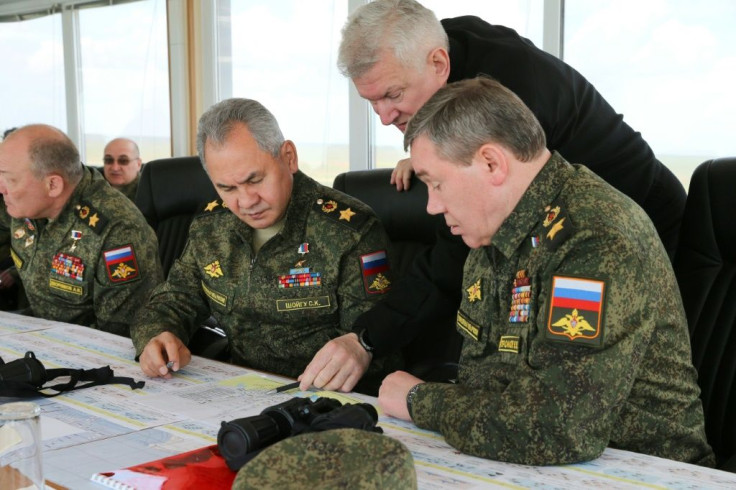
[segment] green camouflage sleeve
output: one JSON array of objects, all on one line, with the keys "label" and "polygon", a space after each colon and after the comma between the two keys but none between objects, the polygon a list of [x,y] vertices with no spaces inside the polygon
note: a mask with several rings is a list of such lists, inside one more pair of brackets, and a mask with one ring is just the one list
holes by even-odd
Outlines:
[{"label": "green camouflage sleeve", "polygon": [[[412,405],[412,417],[417,426],[441,432],[449,444],[466,453],[492,459],[532,465],[565,464],[594,458],[600,455],[608,444],[611,428],[630,391],[643,356],[652,338],[656,315],[667,314],[645,306],[651,299],[641,286],[645,283],[656,291],[658,276],[645,268],[630,241],[610,234],[603,236],[582,232],[562,246],[545,265],[540,275],[537,315],[530,333],[525,362],[504,368],[490,358],[498,359],[499,353],[479,355],[472,373],[467,373],[471,383],[456,385],[428,383],[419,387]],[[594,346],[549,339],[548,327],[552,279],[554,275],[588,278],[605,283],[606,293],[602,313],[602,345]],[[665,270],[659,276],[669,277]]]},{"label": "green camouflage sleeve", "polygon": [[11,219],[6,210],[4,201],[0,196],[0,261],[7,260],[10,256],[10,223]]},{"label": "green camouflage sleeve", "polygon": [[164,280],[157,248],[157,239],[152,229],[144,223],[133,224],[122,222],[115,225],[106,235],[98,260],[93,298],[96,323],[94,327],[119,335],[130,336],[130,324],[141,306],[146,302],[153,288]]},{"label": "green camouflage sleeve", "polygon": [[131,335],[136,351],[136,356],[139,356],[150,339],[166,331],[170,331],[186,344],[197,326],[209,316],[210,312],[208,303],[201,293],[201,281],[198,267],[195,260],[196,254],[192,241],[188,240],[180,258],[175,262],[170,270],[167,280],[154,289],[147,304],[141,308],[131,329]]},{"label": "green camouflage sleeve", "polygon": [[391,285],[391,276],[388,261],[388,238],[382,225],[376,220],[372,220],[371,224],[361,237],[355,247],[342,258],[338,291],[340,310],[340,326],[343,333],[351,332],[355,320],[360,314],[369,309],[382,298],[384,293],[389,292]]}]

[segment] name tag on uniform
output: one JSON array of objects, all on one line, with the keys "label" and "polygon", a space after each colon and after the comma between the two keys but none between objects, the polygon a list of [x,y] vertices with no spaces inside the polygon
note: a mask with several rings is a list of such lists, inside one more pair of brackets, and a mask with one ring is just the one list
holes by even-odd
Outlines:
[{"label": "name tag on uniform", "polygon": [[54,289],[81,296],[84,292],[83,286],[78,285],[70,284],[60,281],[53,279],[49,279],[49,288]]},{"label": "name tag on uniform", "polygon": [[517,336],[501,336],[498,347],[498,351],[503,352],[508,352],[518,354],[519,352],[520,338]]},{"label": "name tag on uniform", "polygon": [[480,330],[480,326],[475,323],[463,315],[461,311],[458,311],[457,318],[457,328],[465,332],[469,335],[478,342]]},{"label": "name tag on uniform", "polygon": [[324,308],[331,306],[330,297],[328,296],[318,296],[316,297],[300,298],[296,299],[282,300],[276,300],[277,311],[282,312],[292,311],[306,309]]},{"label": "name tag on uniform", "polygon": [[227,302],[228,298],[226,295],[216,291],[207,287],[203,281],[201,283],[202,289],[206,296],[214,302],[224,307],[227,307]]}]

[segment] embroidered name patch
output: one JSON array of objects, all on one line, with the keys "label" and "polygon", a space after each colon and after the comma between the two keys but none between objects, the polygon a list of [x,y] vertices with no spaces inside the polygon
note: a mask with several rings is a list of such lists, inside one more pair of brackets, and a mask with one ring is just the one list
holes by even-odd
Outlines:
[{"label": "embroidered name patch", "polygon": [[84,292],[83,286],[78,285],[70,284],[54,279],[49,279],[49,288],[54,289],[81,296]]},{"label": "embroidered name patch", "polygon": [[303,298],[288,300],[276,300],[277,311],[282,312],[292,311],[306,309],[324,308],[331,306],[330,297],[328,296],[320,296],[316,297]]},{"label": "embroidered name patch", "polygon": [[390,289],[390,281],[385,274],[389,269],[388,259],[385,251],[382,250],[360,256],[360,262],[365,290],[368,294],[375,294],[384,293]]},{"label": "embroidered name patch", "polygon": [[604,281],[584,278],[553,276],[552,281],[550,312],[545,337],[552,340],[559,340],[597,346],[602,346],[602,323],[605,287]]},{"label": "embroidered name patch", "polygon": [[78,281],[82,281],[85,267],[81,258],[62,253],[57,253],[52,260],[52,273],[62,276],[74,279]]},{"label": "embroidered name patch", "polygon": [[122,247],[106,251],[103,254],[109,279],[114,283],[126,282],[139,277],[138,267],[136,257],[132,245]]},{"label": "embroidered name patch", "polygon": [[520,339],[518,336],[501,336],[498,347],[498,351],[502,352],[519,353]]},{"label": "embroidered name patch", "polygon": [[17,255],[15,251],[11,248],[10,252],[14,264],[18,270],[22,270],[24,263],[24,261]]},{"label": "embroidered name patch", "polygon": [[469,335],[475,340],[479,340],[480,326],[475,323],[469,319],[460,311],[458,311],[457,318],[456,322],[457,328],[465,332]]},{"label": "embroidered name patch", "polygon": [[201,282],[201,286],[204,293],[209,298],[214,302],[224,307],[228,306],[227,305],[227,296],[223,294],[213,290],[207,287],[204,282]]}]

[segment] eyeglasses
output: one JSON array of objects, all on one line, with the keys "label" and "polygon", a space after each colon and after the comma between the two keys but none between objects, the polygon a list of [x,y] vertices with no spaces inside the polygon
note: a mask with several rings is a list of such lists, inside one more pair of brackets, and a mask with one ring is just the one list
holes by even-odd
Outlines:
[{"label": "eyeglasses", "polygon": [[[125,156],[121,156],[117,158],[117,162],[120,166],[124,166],[128,165],[131,161],[136,160],[139,158],[130,159],[129,157]],[[103,161],[104,165],[111,165],[115,162],[115,158],[114,158],[110,156],[104,156]]]}]

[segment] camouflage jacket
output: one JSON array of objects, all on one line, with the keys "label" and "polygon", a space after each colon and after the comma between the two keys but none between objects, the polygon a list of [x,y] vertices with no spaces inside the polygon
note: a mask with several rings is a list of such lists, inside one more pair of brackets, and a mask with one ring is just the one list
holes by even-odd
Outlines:
[{"label": "camouflage jacket", "polygon": [[129,336],[129,325],[137,310],[145,301],[153,287],[163,280],[155,234],[133,203],[108,185],[101,174],[85,166],[84,175],[60,215],[54,220],[11,219],[11,253],[23,283],[34,316],[88,326],[120,335]]},{"label": "camouflage jacket", "polygon": [[117,190],[125,195],[129,199],[133,202],[135,202],[136,195],[140,179],[140,173],[138,173],[133,181],[117,189]]},{"label": "camouflage jacket", "polygon": [[714,465],[713,454],[705,439],[703,413],[691,355],[687,324],[679,292],[668,257],[649,218],[637,205],[582,166],[570,165],[555,152],[487,246],[471,251],[464,268],[462,299],[456,326],[464,337],[458,385],[424,384],[418,387],[412,405],[412,416],[417,426],[440,431],[450,444],[467,453],[498,460],[534,465],[565,464],[597,458],[607,446],[703,465]]},{"label": "camouflage jacket", "polygon": [[0,262],[3,262],[10,257],[10,224],[12,218],[8,215],[2,194],[0,195]]},{"label": "camouflage jacket", "polygon": [[[328,340],[349,332],[356,317],[374,304],[390,286],[386,260],[387,237],[381,224],[366,205],[333,189],[322,186],[298,171],[294,178],[294,187],[282,230],[263,245],[257,255],[252,252],[253,230],[217,201],[209,203],[204,212],[194,219],[189,232],[189,238],[181,257],[173,264],[166,283],[157,288],[132,329],[132,337],[139,355],[151,337],[170,330],[185,343],[202,321],[212,314],[227,333],[233,363],[294,377],[300,374],[315,354]],[[367,374],[376,377],[382,375],[389,365],[378,361],[373,363]]]}]

